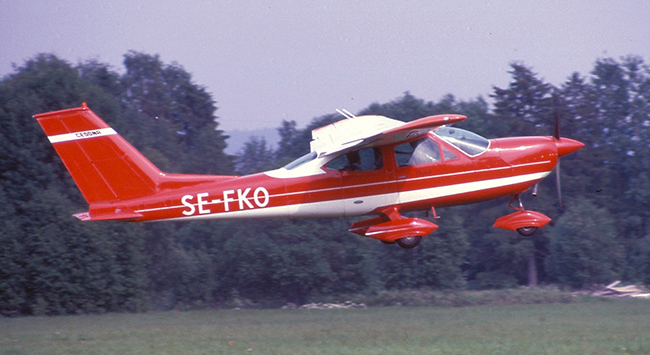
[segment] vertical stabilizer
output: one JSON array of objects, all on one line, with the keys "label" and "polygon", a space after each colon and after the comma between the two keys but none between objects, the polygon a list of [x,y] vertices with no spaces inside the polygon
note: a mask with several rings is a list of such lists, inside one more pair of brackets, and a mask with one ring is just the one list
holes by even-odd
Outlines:
[{"label": "vertical stabilizer", "polygon": [[40,114],[34,116],[38,121],[56,150],[86,200],[90,204],[98,202],[110,202],[144,196],[155,193],[162,172],[84,104],[82,107]]}]

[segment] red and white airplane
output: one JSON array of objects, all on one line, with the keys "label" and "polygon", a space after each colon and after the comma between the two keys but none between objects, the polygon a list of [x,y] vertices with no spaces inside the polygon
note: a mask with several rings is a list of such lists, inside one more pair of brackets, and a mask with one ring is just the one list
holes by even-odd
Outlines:
[{"label": "red and white airplane", "polygon": [[[439,227],[428,220],[403,216],[404,212],[431,209],[435,217],[435,208],[472,203],[513,195],[512,203],[525,191],[548,175],[555,167],[560,157],[581,148],[584,144],[571,139],[548,136],[506,138],[489,140],[469,131],[448,126],[467,117],[453,114],[429,116],[407,123],[380,116],[354,116],[346,112],[346,119],[312,131],[311,152],[280,169],[244,176],[168,174],[161,171],[94,113],[84,103],[82,107],[34,115],[58,153],[89,205],[89,211],[74,215],[84,221],[112,220],[129,221],[325,217],[348,216],[372,216],[351,225],[349,232],[410,248],[417,246],[421,239]],[[495,226],[529,235],[549,222],[549,218],[540,213],[524,209],[519,202],[514,213],[497,219]]]}]

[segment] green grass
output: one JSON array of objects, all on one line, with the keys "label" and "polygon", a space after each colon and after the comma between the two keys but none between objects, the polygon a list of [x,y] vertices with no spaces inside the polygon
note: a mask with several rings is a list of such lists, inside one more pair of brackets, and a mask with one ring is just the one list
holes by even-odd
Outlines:
[{"label": "green grass", "polygon": [[650,301],[629,299],[594,301],[564,304],[498,306],[481,306],[454,308],[416,307],[383,307],[349,310],[210,310],[202,311],[76,316],[10,318],[0,319],[0,354],[204,354],[481,354],[650,354]]}]

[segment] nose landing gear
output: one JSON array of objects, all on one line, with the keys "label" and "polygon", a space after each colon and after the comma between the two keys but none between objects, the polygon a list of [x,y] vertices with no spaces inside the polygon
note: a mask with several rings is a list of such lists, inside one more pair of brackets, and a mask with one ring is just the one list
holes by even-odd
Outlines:
[{"label": "nose landing gear", "polygon": [[[526,237],[531,236],[540,228],[544,226],[552,220],[550,218],[536,211],[525,210],[521,201],[519,193],[512,198],[509,204],[509,207],[515,209],[517,212],[498,218],[493,225],[495,227],[513,231],[516,230],[521,235]],[[515,200],[518,201],[518,207],[511,206]]]},{"label": "nose landing gear", "polygon": [[525,227],[517,228],[516,231],[522,236],[532,236],[538,229],[538,227],[531,226],[527,226]]}]

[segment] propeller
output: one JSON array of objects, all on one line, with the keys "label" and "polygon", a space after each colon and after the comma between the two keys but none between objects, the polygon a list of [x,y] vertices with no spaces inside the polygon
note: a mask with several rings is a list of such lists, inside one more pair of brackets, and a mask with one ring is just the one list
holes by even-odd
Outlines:
[{"label": "propeller", "polygon": [[[553,97],[554,111],[554,132],[553,136],[556,141],[560,141],[561,137],[560,136],[560,117],[559,110],[557,104],[557,97],[554,93]],[[561,172],[560,163],[560,158],[558,154],[558,158],[555,170],[556,174],[556,187],[559,204],[560,208],[563,208],[562,197],[561,184],[561,180],[560,176]]]},{"label": "propeller", "polygon": [[[577,150],[585,145],[581,142],[567,138],[561,138],[560,127],[560,113],[557,94],[555,92],[552,97],[554,112],[554,125],[553,136],[557,150],[557,160],[555,169],[556,177],[556,190],[560,208],[563,209],[563,202],[561,186],[561,175],[560,158]],[[537,196],[537,184],[534,185],[532,195]]]},{"label": "propeller", "polygon": [[568,138],[561,138],[560,133],[560,113],[558,104],[557,103],[558,98],[554,93],[553,97],[554,111],[554,137],[557,148],[557,158],[558,158],[556,166],[556,187],[560,208],[563,208],[562,195],[560,177],[561,173],[560,162],[560,158],[565,155],[569,154],[583,147],[584,143]]}]

